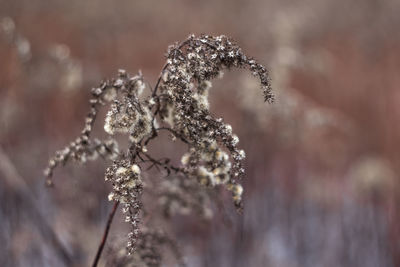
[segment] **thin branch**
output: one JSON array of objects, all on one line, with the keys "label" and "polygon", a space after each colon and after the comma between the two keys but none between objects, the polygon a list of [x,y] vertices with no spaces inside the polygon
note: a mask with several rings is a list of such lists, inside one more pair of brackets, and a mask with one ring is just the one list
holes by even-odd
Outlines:
[{"label": "thin branch", "polygon": [[110,228],[112,222],[118,206],[119,204],[119,202],[117,200],[114,204],[113,208],[110,213],[108,219],[106,227],[104,231],[103,237],[100,244],[96,254],[95,258],[93,262],[92,267],[96,267],[98,263],[101,256],[101,254],[105,245]]},{"label": "thin branch", "polygon": [[[167,62],[163,67],[158,78],[152,94],[152,98],[153,97],[157,95],[157,90],[160,83],[162,79],[162,77],[169,64]],[[180,49],[189,42],[190,38],[183,41],[178,45],[178,49]]]},{"label": "thin branch", "polygon": [[152,94],[153,97],[157,95],[157,90],[163,75],[168,65],[167,62],[163,67],[158,78]]},{"label": "thin branch", "polygon": [[171,170],[177,172],[175,173],[182,172],[182,169],[178,167],[176,167],[171,164],[168,163],[170,162],[161,162],[162,159],[158,160],[155,159],[148,154],[144,152],[141,153],[144,155],[152,162],[156,165],[158,165],[164,167],[167,171],[169,175]]},{"label": "thin branch", "polygon": [[178,133],[172,129],[167,127],[161,127],[154,129],[157,130],[166,130],[170,132],[176,137],[177,137],[183,142],[187,144],[189,144],[189,142]]}]

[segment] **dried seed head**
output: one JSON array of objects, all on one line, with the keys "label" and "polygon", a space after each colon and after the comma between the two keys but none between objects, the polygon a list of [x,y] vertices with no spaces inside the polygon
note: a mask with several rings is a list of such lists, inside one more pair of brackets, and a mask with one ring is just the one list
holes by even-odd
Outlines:
[{"label": "dried seed head", "polygon": [[[245,175],[244,166],[245,152],[237,147],[239,139],[230,125],[221,118],[215,117],[209,111],[209,91],[212,87],[211,79],[222,78],[224,69],[239,68],[246,68],[259,79],[265,100],[272,101],[271,87],[267,70],[253,59],[245,55],[235,42],[223,35],[214,37],[206,35],[197,36],[191,35],[181,43],[169,47],[165,66],[154,89],[149,88],[141,73],[131,77],[125,70],[119,70],[117,78],[102,82],[99,86],[92,89],[92,97],[89,102],[90,110],[85,120],[84,128],[79,136],[64,149],[57,152],[55,157],[50,160],[45,171],[48,183],[52,183],[51,178],[54,168],[67,162],[71,159],[82,163],[99,157],[113,160],[112,165],[107,168],[104,179],[112,184],[112,191],[108,196],[109,201],[119,201],[122,205],[125,220],[131,227],[127,248],[129,253],[133,253],[138,246],[144,245],[143,240],[154,235],[141,235],[139,230],[140,214],[142,207],[141,197],[143,188],[147,184],[142,179],[142,170],[154,167],[167,171],[167,177],[158,190],[154,190],[159,196],[158,202],[161,206],[166,217],[176,213],[187,214],[194,210],[205,218],[211,218],[207,203],[210,198],[204,186],[211,187],[221,186],[232,192],[233,201],[237,208],[241,210],[243,189],[239,180]],[[159,136],[160,130],[167,130],[174,138],[187,144],[189,149],[181,158],[182,167],[173,166],[168,158],[155,159],[145,146]],[[110,106],[105,118],[104,129],[111,139],[104,141],[89,138],[100,107],[107,105]],[[117,141],[113,137],[119,133],[129,137],[128,147],[124,153],[119,152]],[[147,88],[152,90],[150,95],[142,93]],[[156,255],[150,259],[156,263]]]}]

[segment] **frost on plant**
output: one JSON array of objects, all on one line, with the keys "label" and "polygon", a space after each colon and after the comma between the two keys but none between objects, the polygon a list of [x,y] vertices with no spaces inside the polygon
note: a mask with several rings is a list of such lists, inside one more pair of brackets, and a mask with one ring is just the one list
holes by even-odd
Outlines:
[{"label": "frost on plant", "polygon": [[[237,44],[224,35],[215,37],[206,35],[198,37],[190,35],[185,41],[170,46],[166,55],[167,60],[155,85],[152,89],[140,73],[131,77],[125,70],[119,70],[117,78],[102,82],[98,87],[92,89],[92,97],[90,101],[90,111],[85,120],[85,125],[80,136],[50,159],[48,167],[45,171],[48,186],[52,184],[51,178],[55,167],[72,159],[81,162],[95,159],[99,156],[112,160],[111,166],[107,168],[104,179],[112,184],[112,192],[108,195],[109,200],[119,202],[122,206],[126,222],[130,224],[131,230],[128,236],[128,252],[134,252],[141,237],[140,224],[141,212],[144,208],[141,201],[141,196],[146,184],[141,174],[145,170],[144,165],[149,163],[153,166],[166,170],[166,176],[161,184],[159,205],[164,205],[165,213],[169,215],[177,212],[188,213],[195,209],[205,216],[210,213],[206,209],[207,197],[204,188],[223,187],[231,192],[235,206],[240,210],[242,206],[243,187],[239,184],[245,173],[243,162],[246,153],[238,147],[239,139],[230,125],[221,118],[213,116],[209,109],[208,93],[212,86],[211,80],[222,75],[223,70],[233,68],[248,68],[259,80],[265,100],[271,102],[273,98],[268,73],[265,67],[245,55]],[[160,131],[168,131],[174,140],[178,140],[188,145],[188,151],[182,155],[180,166],[173,166],[168,159],[155,159],[146,147],[153,139],[157,138]],[[90,136],[99,109],[106,104],[109,108],[104,123],[104,130],[109,136],[107,140],[98,140]],[[125,149],[119,148],[115,135],[119,134],[126,135],[129,143]],[[144,93],[146,89],[150,90],[148,94]]]}]

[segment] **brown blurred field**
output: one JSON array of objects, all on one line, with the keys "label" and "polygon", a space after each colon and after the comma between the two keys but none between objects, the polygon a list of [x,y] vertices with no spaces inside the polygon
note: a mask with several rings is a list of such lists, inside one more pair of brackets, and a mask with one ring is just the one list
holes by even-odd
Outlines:
[{"label": "brown blurred field", "polygon": [[[89,90],[105,78],[114,77],[120,67],[134,74],[140,69],[149,82],[154,83],[164,63],[164,54],[169,44],[184,39],[190,33],[226,34],[236,40],[242,48],[270,68],[276,100],[271,106],[263,102],[256,81],[246,72],[225,73],[223,80],[216,80],[211,102],[214,113],[223,115],[240,137],[240,144],[247,154],[247,179],[245,183],[245,210],[243,215],[237,215],[229,201],[224,201],[224,212],[207,222],[200,222],[194,217],[173,219],[173,231],[184,250],[189,266],[252,266],[293,267],[314,266],[375,267],[400,266],[400,146],[400,0],[374,0],[238,1],[219,0],[215,1],[107,1],[103,0],[69,1],[0,0],[0,225],[0,266],[88,266],[93,258],[111,205],[107,200],[109,186],[102,181],[106,163],[99,161],[83,166],[69,165],[56,171],[54,189],[45,188],[42,173],[50,156],[79,133],[88,109]],[[117,213],[105,253],[124,238],[126,225]],[[175,156],[171,145],[159,144],[158,151]]]}]

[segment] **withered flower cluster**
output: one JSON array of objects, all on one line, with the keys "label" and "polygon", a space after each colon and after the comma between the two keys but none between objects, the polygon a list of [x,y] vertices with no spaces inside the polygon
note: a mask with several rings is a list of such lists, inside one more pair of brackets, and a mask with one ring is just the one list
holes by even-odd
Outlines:
[{"label": "withered flower cluster", "polygon": [[[114,161],[106,172],[105,179],[111,183],[113,188],[108,200],[120,202],[127,221],[132,228],[129,234],[128,251],[133,253],[141,237],[139,229],[139,222],[143,205],[141,201],[142,190],[147,186],[141,174],[146,164],[164,169],[167,173],[161,189],[160,204],[164,205],[168,214],[176,212],[188,213],[193,209],[202,210],[205,216],[208,212],[203,206],[206,202],[202,191],[204,187],[213,188],[219,186],[231,191],[235,206],[240,210],[242,206],[242,197],[243,189],[240,182],[245,172],[243,164],[245,152],[238,147],[239,137],[232,132],[232,127],[221,118],[213,116],[209,109],[208,92],[212,86],[211,80],[222,75],[223,69],[238,68],[248,68],[260,81],[265,100],[271,102],[273,98],[267,69],[253,59],[246,56],[235,42],[223,35],[215,37],[206,35],[196,36],[190,35],[185,41],[170,46],[166,55],[167,59],[155,86],[151,88],[140,73],[131,77],[126,71],[120,70],[117,78],[102,82],[100,86],[92,89],[91,109],[86,119],[84,128],[80,136],[64,149],[57,152],[55,157],[51,159],[45,173],[47,177],[47,184],[52,185],[51,178],[55,167],[60,164],[64,164],[71,159],[81,162],[94,159],[99,155]],[[181,157],[181,166],[173,166],[168,159],[155,159],[148,150],[146,146],[159,135],[160,130],[169,132],[173,140],[179,140],[188,145],[188,151]],[[110,107],[105,119],[104,130],[110,137],[104,141],[89,138],[99,109],[109,102]],[[129,144],[125,151],[120,151],[115,137],[118,133],[128,135]],[[149,93],[143,93],[149,88]]]},{"label": "withered flower cluster", "polygon": [[179,266],[186,266],[183,255],[181,253],[176,242],[172,239],[163,231],[159,229],[151,229],[144,227],[141,230],[141,237],[138,241],[136,250],[132,257],[129,256],[126,249],[117,244],[113,244],[110,248],[105,258],[106,261],[105,266],[113,266],[146,267],[144,266],[153,267],[163,266],[162,249],[167,248],[176,259]]}]

